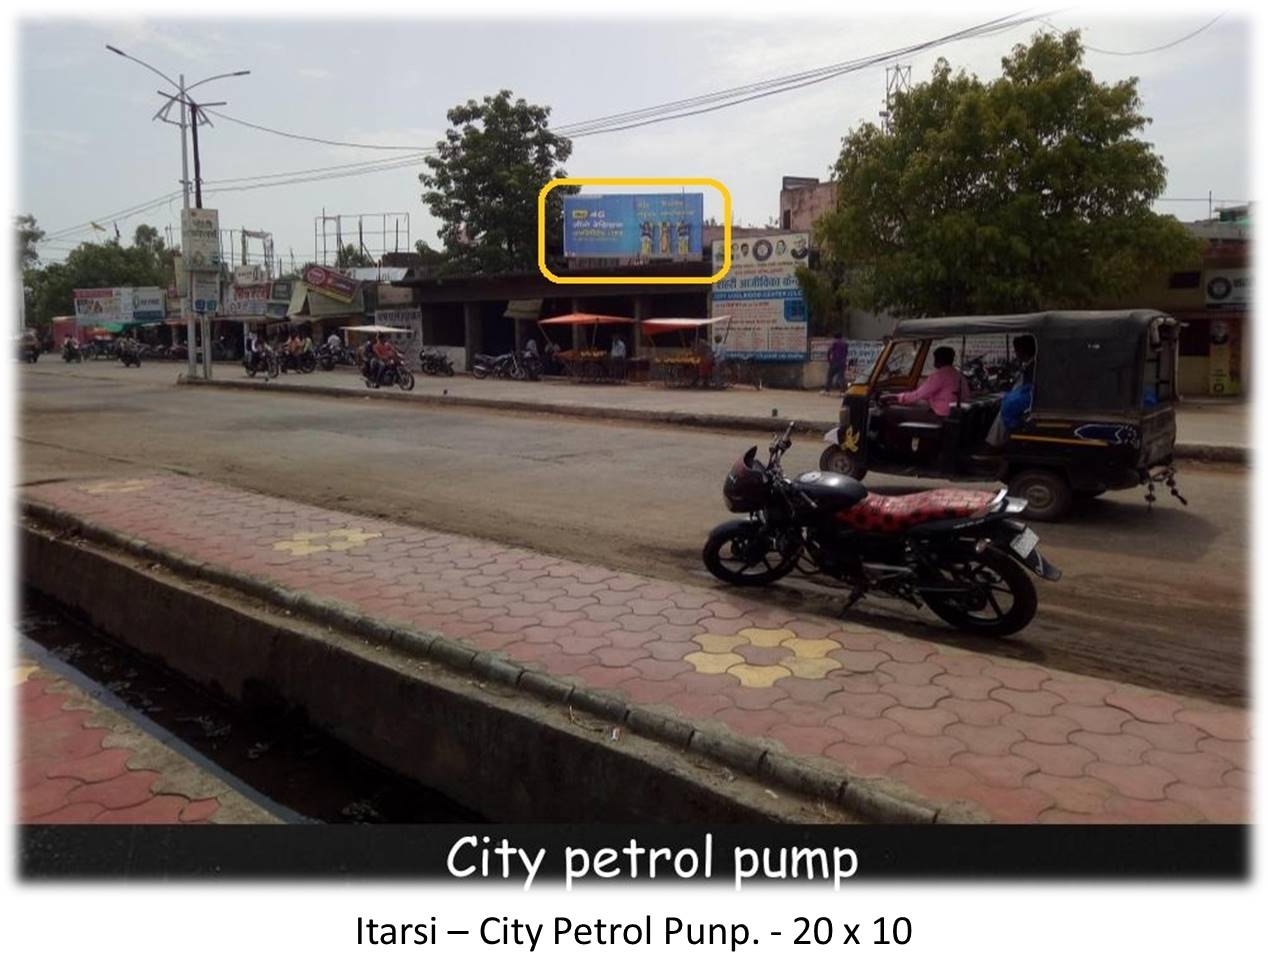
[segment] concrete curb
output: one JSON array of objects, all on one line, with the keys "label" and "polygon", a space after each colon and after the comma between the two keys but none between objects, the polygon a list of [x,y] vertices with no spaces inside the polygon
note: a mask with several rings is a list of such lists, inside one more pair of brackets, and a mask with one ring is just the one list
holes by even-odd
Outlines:
[{"label": "concrete curb", "polygon": [[[809,421],[775,417],[729,415],[646,409],[631,409],[606,406],[583,406],[509,399],[492,399],[365,389],[361,390],[299,384],[269,385],[264,382],[241,380],[190,380],[181,375],[177,383],[339,398],[375,398],[414,404],[464,407],[682,426],[719,431],[759,431],[782,432],[792,420],[795,433],[821,435],[835,425],[835,421]],[[1251,450],[1244,446],[1219,444],[1177,443],[1174,452],[1175,458],[1249,466]]]},{"label": "concrete curb", "polygon": [[703,728],[666,710],[630,705],[618,695],[577,686],[545,672],[527,668],[496,653],[480,650],[443,636],[406,625],[372,618],[342,603],[282,587],[270,581],[183,556],[87,520],[67,510],[32,500],[20,501],[23,515],[52,529],[102,545],[161,566],[178,575],[201,580],[298,613],[315,622],[386,647],[390,646],[486,681],[522,690],[546,701],[581,710],[650,739],[729,767],[758,780],[842,806],[863,818],[883,823],[983,823],[981,813],[961,802],[934,806],[897,781],[844,775],[707,725]]}]

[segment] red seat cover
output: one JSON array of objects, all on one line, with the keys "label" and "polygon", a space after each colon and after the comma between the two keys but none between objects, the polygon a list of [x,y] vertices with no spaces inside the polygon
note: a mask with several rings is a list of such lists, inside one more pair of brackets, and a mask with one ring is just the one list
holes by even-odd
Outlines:
[{"label": "red seat cover", "polygon": [[988,491],[964,490],[947,488],[904,495],[889,495],[871,494],[852,507],[837,514],[836,519],[860,531],[873,532],[901,532],[917,525],[931,521],[971,516],[985,508],[995,495]]}]

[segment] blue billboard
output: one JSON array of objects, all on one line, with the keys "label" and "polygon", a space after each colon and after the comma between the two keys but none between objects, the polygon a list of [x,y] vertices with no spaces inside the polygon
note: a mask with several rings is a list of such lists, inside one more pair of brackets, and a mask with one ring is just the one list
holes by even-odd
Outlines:
[{"label": "blue billboard", "polygon": [[574,195],[564,198],[564,255],[569,257],[667,259],[699,259],[702,255],[703,194],[679,194]]}]

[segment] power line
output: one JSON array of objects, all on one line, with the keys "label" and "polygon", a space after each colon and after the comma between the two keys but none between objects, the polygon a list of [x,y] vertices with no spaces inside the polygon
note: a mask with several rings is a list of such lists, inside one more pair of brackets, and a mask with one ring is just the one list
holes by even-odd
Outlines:
[{"label": "power line", "polygon": [[434,146],[429,147],[412,145],[386,145],[362,143],[309,136],[289,132],[242,120],[214,110],[206,110],[209,114],[245,127],[292,139],[335,146],[365,149],[388,150],[405,150],[434,152]]},{"label": "power line", "polygon": [[[1085,50],[1103,55],[1118,56],[1135,56],[1149,54],[1167,50],[1193,38],[1210,28],[1227,14],[1226,10],[1195,30],[1183,36],[1165,44],[1150,48],[1133,51],[1116,51],[1103,49],[1084,44]],[[1062,30],[1050,21],[1044,20],[1054,30]]]}]

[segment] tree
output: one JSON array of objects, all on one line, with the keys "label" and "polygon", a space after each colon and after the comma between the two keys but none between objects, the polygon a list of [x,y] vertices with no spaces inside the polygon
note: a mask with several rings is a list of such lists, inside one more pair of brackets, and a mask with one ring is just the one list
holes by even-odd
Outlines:
[{"label": "tree", "polygon": [[170,251],[165,248],[161,237],[142,232],[143,225],[135,233],[133,246],[125,247],[115,240],[99,243],[84,242],[69,253],[63,262],[24,270],[23,281],[30,297],[27,309],[27,324],[47,324],[54,316],[74,314],[73,292],[76,288],[167,286],[174,280]]},{"label": "tree", "polygon": [[45,232],[39,228],[35,218],[30,214],[16,216],[15,220],[17,235],[17,252],[19,260],[20,268],[24,272],[38,264],[39,258],[37,248],[38,244],[45,236]]},{"label": "tree", "polygon": [[365,253],[359,245],[351,243],[346,243],[339,248],[335,263],[335,269],[345,269],[365,267],[373,265],[374,261]]},{"label": "tree", "polygon": [[986,84],[938,60],[930,80],[894,97],[889,133],[867,123],[848,133],[834,171],[839,188],[836,210],[822,217],[815,230],[827,264],[838,270],[829,285],[850,304],[905,315],[1016,312],[1110,301],[1137,288],[1152,270],[1195,256],[1199,246],[1176,219],[1155,214],[1150,207],[1166,186],[1164,162],[1138,134],[1151,121],[1142,114],[1136,79],[1100,84],[1083,65],[1083,48],[1077,31],[1062,35],[1040,34],[1002,60],[1003,76]]},{"label": "tree", "polygon": [[[425,158],[430,171],[419,175],[427,190],[421,197],[441,223],[440,236],[447,257],[446,271],[479,272],[523,271],[537,268],[537,201],[540,188],[553,178],[567,176],[561,166],[571,154],[571,141],[549,132],[549,107],[532,105],[504,90],[477,103],[473,100],[449,110],[445,140],[436,144],[436,153]],[[562,221],[561,196],[552,193],[547,203],[548,237],[557,243]]]}]

